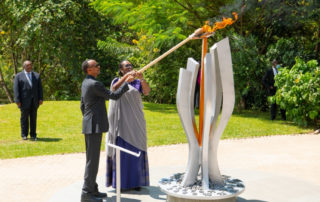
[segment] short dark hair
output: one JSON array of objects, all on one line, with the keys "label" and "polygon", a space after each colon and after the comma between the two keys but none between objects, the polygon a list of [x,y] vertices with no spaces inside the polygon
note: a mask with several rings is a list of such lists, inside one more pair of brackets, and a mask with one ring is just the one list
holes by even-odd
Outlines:
[{"label": "short dark hair", "polygon": [[87,74],[87,70],[89,66],[89,63],[88,62],[92,59],[89,59],[85,60],[82,64],[82,71],[86,74]]},{"label": "short dark hair", "polygon": [[131,62],[129,60],[126,59],[122,60],[119,64],[119,69],[118,74],[121,76],[123,76],[122,72],[120,70],[123,66],[123,64],[122,63],[126,61]]}]

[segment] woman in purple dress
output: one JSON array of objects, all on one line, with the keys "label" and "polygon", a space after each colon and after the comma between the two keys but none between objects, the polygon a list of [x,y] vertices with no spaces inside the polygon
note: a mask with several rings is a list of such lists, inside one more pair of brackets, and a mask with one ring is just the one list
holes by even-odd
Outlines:
[{"label": "woman in purple dress", "polygon": [[[108,113],[109,123],[109,131],[107,137],[106,143],[109,142],[137,153],[141,151],[141,155],[138,158],[122,151],[120,155],[121,165],[121,189],[124,190],[132,189],[139,190],[143,186],[149,186],[149,173],[147,153],[146,122],[144,117],[142,100],[141,98],[141,94],[148,95],[150,91],[150,88],[148,84],[144,79],[142,74],[133,70],[133,66],[128,60],[124,60],[119,65],[119,72],[120,78],[116,78],[112,81],[111,88],[113,91],[119,88],[126,80],[129,81],[129,90],[119,99],[115,101],[109,101],[109,109]],[[107,163],[106,186],[116,187],[116,168],[115,151],[109,147],[107,151]],[[138,79],[134,79],[135,76]]]}]

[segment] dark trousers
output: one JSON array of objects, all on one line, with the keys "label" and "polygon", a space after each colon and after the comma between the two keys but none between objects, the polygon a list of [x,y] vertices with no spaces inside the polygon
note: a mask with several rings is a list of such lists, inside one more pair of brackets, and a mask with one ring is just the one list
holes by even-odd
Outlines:
[{"label": "dark trousers", "polygon": [[32,138],[36,138],[37,134],[36,135],[36,131],[37,113],[38,107],[31,105],[31,107],[29,108],[20,108],[21,114],[20,122],[21,128],[21,136],[24,137],[24,136],[26,137],[28,136],[29,128],[29,121],[30,123],[30,135]]},{"label": "dark trousers", "polygon": [[[274,103],[272,104],[271,105],[271,120],[274,120],[276,117],[277,112],[277,108],[278,106]],[[280,109],[281,115],[282,120],[286,120],[286,111],[284,109]]]},{"label": "dark trousers", "polygon": [[98,173],[100,154],[101,143],[102,137],[102,133],[96,133],[92,134],[85,134],[86,155],[86,162],[84,178],[84,184],[82,190],[86,193],[92,193],[98,190],[98,186],[96,182],[97,173]]}]

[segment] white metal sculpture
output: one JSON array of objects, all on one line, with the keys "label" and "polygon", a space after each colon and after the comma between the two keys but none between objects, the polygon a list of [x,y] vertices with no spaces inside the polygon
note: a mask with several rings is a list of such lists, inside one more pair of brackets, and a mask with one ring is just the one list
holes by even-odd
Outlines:
[{"label": "white metal sculpture", "polygon": [[[177,94],[177,107],[179,115],[189,143],[189,154],[187,167],[184,174],[177,174],[169,179],[163,179],[160,183],[160,187],[169,195],[176,197],[201,200],[216,199],[222,199],[236,196],[244,191],[244,185],[240,180],[221,175],[218,164],[217,155],[217,151],[220,139],[234,109],[235,97],[231,53],[229,43],[229,39],[225,38],[212,46],[209,53],[206,54],[204,60],[204,93],[204,102],[203,125],[201,142],[196,138],[197,128],[194,116],[194,93],[199,65],[194,59],[190,58],[188,60],[186,69],[181,68],[180,70]],[[201,187],[199,193],[193,190],[189,187],[197,187]],[[222,108],[220,118],[218,123],[221,106]],[[199,173],[200,175],[200,184],[199,181]],[[188,195],[189,188],[191,190]]]}]

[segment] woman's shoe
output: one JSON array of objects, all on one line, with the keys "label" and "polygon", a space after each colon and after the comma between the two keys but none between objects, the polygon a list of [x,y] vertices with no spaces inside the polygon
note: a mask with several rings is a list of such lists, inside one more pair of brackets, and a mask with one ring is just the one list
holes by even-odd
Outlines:
[{"label": "woman's shoe", "polygon": [[141,191],[141,187],[135,187],[134,190],[137,191]]}]

